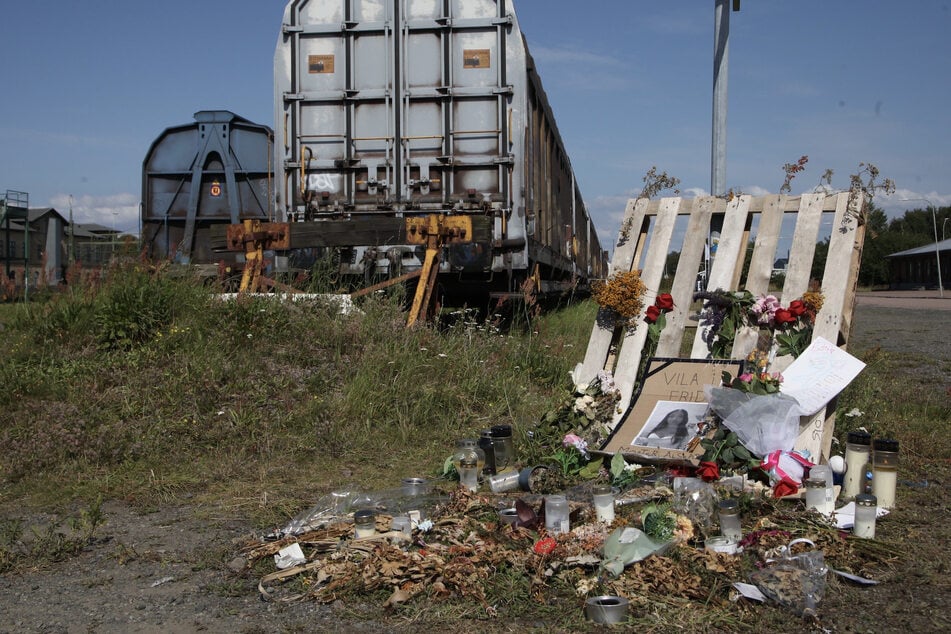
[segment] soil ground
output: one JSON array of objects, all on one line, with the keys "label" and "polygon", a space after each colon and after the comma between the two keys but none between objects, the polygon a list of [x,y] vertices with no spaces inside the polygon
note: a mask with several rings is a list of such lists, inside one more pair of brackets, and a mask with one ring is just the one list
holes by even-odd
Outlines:
[{"label": "soil ground", "polygon": [[[116,501],[104,505],[105,523],[98,529],[96,541],[73,559],[42,569],[0,575],[0,632],[271,632],[394,631],[393,627],[379,623],[379,608],[307,603],[284,604],[261,601],[252,578],[235,573],[242,562],[234,560],[235,542],[251,534],[250,526],[241,518],[215,517],[212,509],[173,505],[143,513]],[[890,529],[888,520],[880,522],[883,535],[906,540],[909,547],[926,549],[929,562],[919,570],[899,563],[889,580],[873,588],[860,588],[832,580],[822,607],[825,631],[855,632],[914,631],[948,631],[951,627],[951,586],[948,579],[949,501],[942,482],[904,484],[906,498],[918,506],[918,514],[899,509],[903,521],[900,531]],[[854,352],[876,347],[914,355],[925,368],[950,359],[951,297],[941,298],[935,293],[913,292],[858,295],[850,348]],[[37,514],[29,519],[41,526],[56,519]],[[789,632],[804,627],[791,618]]]}]

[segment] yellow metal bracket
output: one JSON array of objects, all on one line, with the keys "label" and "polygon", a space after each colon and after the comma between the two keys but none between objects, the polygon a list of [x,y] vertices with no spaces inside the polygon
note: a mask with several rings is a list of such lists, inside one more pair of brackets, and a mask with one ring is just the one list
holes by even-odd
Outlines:
[{"label": "yellow metal bracket", "polygon": [[426,246],[426,252],[420,278],[408,318],[407,326],[411,326],[420,321],[425,321],[433,313],[433,291],[438,274],[440,256],[443,246],[471,242],[473,234],[472,219],[467,216],[448,216],[436,214],[431,214],[423,217],[406,218],[406,239],[409,244],[417,244]]},{"label": "yellow metal bracket", "polygon": [[290,246],[289,227],[287,223],[263,223],[258,220],[245,220],[240,224],[227,226],[227,249],[234,251],[244,251],[246,260],[239,292],[258,292],[262,284],[263,255],[264,249],[288,250]]}]

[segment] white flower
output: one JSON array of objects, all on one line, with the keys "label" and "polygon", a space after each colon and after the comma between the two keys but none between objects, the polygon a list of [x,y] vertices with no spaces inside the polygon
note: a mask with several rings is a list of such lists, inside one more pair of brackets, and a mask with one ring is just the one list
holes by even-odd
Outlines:
[{"label": "white flower", "polygon": [[849,412],[845,413],[845,416],[850,418],[855,417],[859,417],[863,415],[863,412],[861,411],[857,408],[852,408]]},{"label": "white flower", "polygon": [[421,522],[417,525],[418,530],[425,533],[429,531],[433,528],[434,524],[433,524],[432,520],[428,519]]}]

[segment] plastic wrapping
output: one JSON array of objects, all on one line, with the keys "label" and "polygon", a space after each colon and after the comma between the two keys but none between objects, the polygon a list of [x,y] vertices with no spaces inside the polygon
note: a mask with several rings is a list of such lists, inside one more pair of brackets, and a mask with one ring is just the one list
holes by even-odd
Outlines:
[{"label": "plastic wrapping", "polygon": [[813,617],[817,615],[819,605],[823,597],[828,569],[824,562],[822,550],[814,550],[792,555],[792,547],[802,542],[815,548],[815,543],[806,539],[796,539],[784,548],[781,559],[769,561],[765,567],[752,573],[750,579],[768,598],[788,608],[801,617]]},{"label": "plastic wrapping", "polygon": [[620,576],[626,566],[654,554],[663,554],[672,542],[659,542],[653,539],[639,529],[629,526],[616,529],[606,538],[603,550],[604,559],[602,561],[603,568],[615,577]]},{"label": "plastic wrapping", "polygon": [[704,531],[708,531],[712,526],[717,506],[718,500],[716,492],[712,485],[697,478],[676,477],[673,482],[674,494],[672,509],[678,514],[683,515],[690,519],[693,524],[702,527]]},{"label": "plastic wrapping", "polygon": [[296,516],[280,531],[277,537],[300,534],[325,527],[335,523],[351,521],[353,512],[357,510],[366,509],[395,516],[412,511],[420,511],[421,518],[425,518],[436,504],[446,501],[446,497],[433,494],[425,495],[407,495],[403,487],[372,492],[338,491],[321,497],[314,506]]},{"label": "plastic wrapping", "polygon": [[721,418],[724,426],[736,433],[741,443],[752,453],[762,457],[775,450],[792,450],[799,432],[799,419],[802,414],[798,401],[793,397],[782,394],[756,395],[731,388],[722,388],[706,386],[705,390],[710,408]]}]

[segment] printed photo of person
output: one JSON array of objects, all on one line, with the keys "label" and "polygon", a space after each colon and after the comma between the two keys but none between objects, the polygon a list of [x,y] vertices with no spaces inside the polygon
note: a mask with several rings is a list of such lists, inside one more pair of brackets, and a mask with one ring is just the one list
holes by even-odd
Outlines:
[{"label": "printed photo of person", "polygon": [[707,408],[707,403],[663,401],[658,401],[652,413],[638,435],[631,445],[670,449],[685,450],[692,439],[696,436],[698,423],[702,420]]}]

